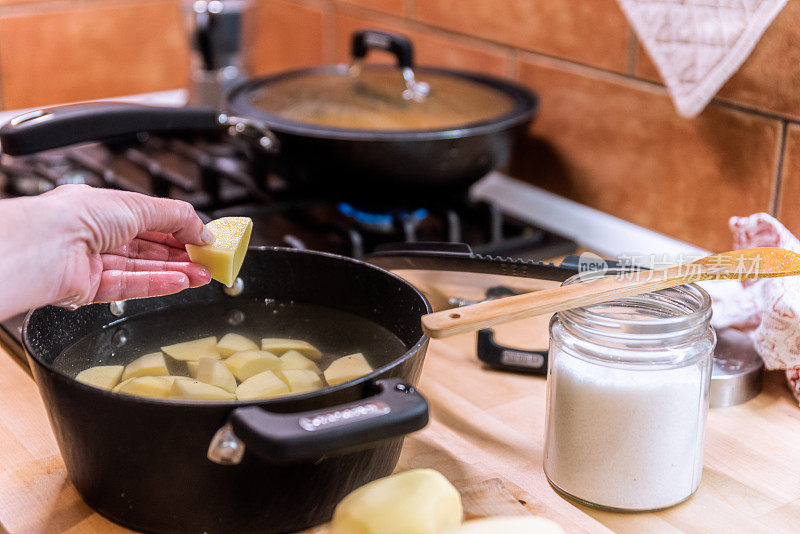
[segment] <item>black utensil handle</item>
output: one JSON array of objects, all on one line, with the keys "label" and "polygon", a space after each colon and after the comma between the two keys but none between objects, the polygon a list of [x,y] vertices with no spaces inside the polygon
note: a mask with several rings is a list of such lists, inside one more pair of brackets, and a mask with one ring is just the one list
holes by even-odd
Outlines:
[{"label": "black utensil handle", "polygon": [[288,414],[271,413],[257,406],[242,407],[233,411],[229,418],[234,433],[245,445],[246,449],[266,462],[287,462],[318,459],[324,456],[361,449],[388,439],[400,437],[424,427],[428,421],[428,405],[425,399],[409,384],[399,379],[383,379],[375,382],[378,391],[376,395],[363,400],[317,411]]},{"label": "black utensil handle", "polygon": [[146,131],[150,132],[206,130],[219,129],[218,113],[211,109],[192,107],[177,108],[145,106],[136,104],[106,102],[63,106],[36,110],[14,118],[0,128],[0,143],[3,153],[11,155],[25,155],[78,143],[102,140],[118,136],[135,134]]},{"label": "black utensil handle", "polygon": [[360,30],[353,33],[352,38],[352,56],[354,60],[361,59],[365,57],[370,49],[375,49],[389,52],[394,55],[397,60],[398,67],[402,69],[407,68],[413,68],[414,64],[413,49],[413,44],[408,38],[402,35],[394,33],[372,30]]},{"label": "black utensil handle", "polygon": [[547,372],[548,350],[526,350],[507,347],[497,344],[494,338],[494,332],[490,329],[483,329],[478,332],[478,344],[477,353],[480,360],[494,368],[507,371],[518,372],[545,376]]},{"label": "black utensil handle", "polygon": [[413,243],[401,243],[379,247],[376,251],[365,256],[363,260],[388,270],[416,270],[453,271],[521,277],[562,282],[574,274],[574,270],[538,261],[498,257],[474,253],[468,245],[461,243],[417,242]]}]

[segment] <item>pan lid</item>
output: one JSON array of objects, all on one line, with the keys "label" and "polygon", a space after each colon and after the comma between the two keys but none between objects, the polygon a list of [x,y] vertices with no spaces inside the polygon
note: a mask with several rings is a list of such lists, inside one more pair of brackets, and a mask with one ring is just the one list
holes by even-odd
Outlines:
[{"label": "pan lid", "polygon": [[[521,99],[515,90],[508,90],[500,80],[443,69],[414,68],[412,44],[406,37],[389,33],[364,30],[353,34],[353,62],[349,65],[336,65],[293,71],[259,80],[237,95],[236,99],[251,109],[290,122],[326,128],[369,131],[448,130],[500,120],[517,111]],[[362,62],[369,49],[379,49],[391,52],[397,59],[397,68],[387,65],[367,65]],[[535,106],[531,97],[525,104],[530,110]]]}]

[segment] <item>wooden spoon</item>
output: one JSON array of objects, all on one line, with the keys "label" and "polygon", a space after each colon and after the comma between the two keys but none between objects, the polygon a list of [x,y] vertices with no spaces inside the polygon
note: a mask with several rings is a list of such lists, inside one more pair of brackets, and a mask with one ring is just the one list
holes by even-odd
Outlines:
[{"label": "wooden spoon", "polygon": [[691,263],[653,271],[643,270],[621,276],[608,276],[585,282],[511,296],[429,314],[422,317],[423,330],[432,338],[442,338],[528,317],[598,304],[620,298],[633,296],[693,282],[718,279],[747,279],[786,276],[800,274],[800,255],[781,248],[756,248],[715,254]]}]

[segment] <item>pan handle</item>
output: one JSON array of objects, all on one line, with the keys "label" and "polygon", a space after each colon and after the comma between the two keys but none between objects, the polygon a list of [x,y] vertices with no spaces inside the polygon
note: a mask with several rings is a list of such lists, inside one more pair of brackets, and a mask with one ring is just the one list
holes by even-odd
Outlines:
[{"label": "pan handle", "polygon": [[374,30],[360,30],[353,33],[351,45],[353,60],[360,60],[365,57],[370,49],[374,49],[386,51],[394,55],[397,61],[398,67],[402,69],[413,69],[414,65],[413,43],[406,37],[399,34]]},{"label": "pan handle", "polygon": [[[377,393],[366,399],[320,410],[289,414],[273,413],[258,406],[248,406],[235,409],[228,418],[228,424],[219,430],[209,446],[208,458],[215,462],[223,464],[235,464],[240,462],[245,448],[263,460],[274,463],[314,460],[331,455],[361,449],[385,440],[400,437],[423,428],[428,423],[428,404],[422,395],[410,384],[400,379],[382,379],[375,382]],[[239,452],[233,455],[225,453],[232,450]]]},{"label": "pan handle", "polygon": [[83,142],[96,141],[148,131],[154,132],[204,130],[215,130],[221,127],[219,114],[211,109],[195,107],[157,107],[126,103],[105,102],[64,106],[35,110],[13,118],[0,128],[0,141],[3,153],[11,155],[23,155]]}]

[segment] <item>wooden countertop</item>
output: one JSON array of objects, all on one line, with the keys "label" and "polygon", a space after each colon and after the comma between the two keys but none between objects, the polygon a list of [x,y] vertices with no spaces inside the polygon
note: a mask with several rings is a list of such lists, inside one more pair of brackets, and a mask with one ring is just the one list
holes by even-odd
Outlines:
[{"label": "wooden countertop", "polygon": [[[432,420],[427,428],[407,438],[398,469],[433,466],[460,487],[491,479],[501,479],[508,491],[532,512],[555,519],[569,532],[671,533],[676,532],[796,532],[800,507],[800,411],[786,387],[781,373],[768,373],[763,393],[743,405],[710,410],[703,477],[699,491],[687,502],[662,512],[643,514],[618,514],[597,511],[573,504],[556,494],[546,480],[541,466],[545,412],[545,379],[486,370],[476,358],[474,334],[431,343],[419,388],[431,403]],[[82,501],[68,479],[35,384],[22,367],[0,349],[0,523],[10,533],[102,533],[127,531],[94,513]],[[504,325],[497,330],[498,341],[526,348],[546,347],[546,317]]]}]

